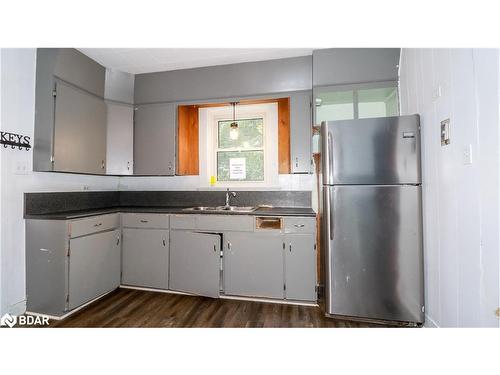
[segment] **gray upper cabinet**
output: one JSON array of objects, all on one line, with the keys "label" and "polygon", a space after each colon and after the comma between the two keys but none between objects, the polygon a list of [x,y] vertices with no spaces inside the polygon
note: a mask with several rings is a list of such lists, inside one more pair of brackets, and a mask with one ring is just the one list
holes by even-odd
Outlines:
[{"label": "gray upper cabinet", "polygon": [[313,51],[313,86],[343,85],[369,82],[394,81],[398,81],[398,69],[400,49],[396,48],[333,48],[331,49],[319,49]]},{"label": "gray upper cabinet", "polygon": [[311,103],[312,93],[309,91],[292,94],[290,100],[290,131],[291,153],[291,169],[292,173],[310,173],[312,156],[311,152],[312,136],[312,124]]},{"label": "gray upper cabinet", "polygon": [[70,244],[69,273],[69,309],[73,309],[93,299],[118,287],[120,283],[120,230],[114,230],[71,239]]},{"label": "gray upper cabinet", "polygon": [[137,106],[135,111],[134,132],[134,175],[175,175],[175,165],[176,111],[177,105],[168,103],[170,104],[154,104]]},{"label": "gray upper cabinet", "polygon": [[[53,49],[42,48],[37,50],[35,101],[35,124],[33,152],[33,171],[58,171],[103,174],[102,161],[105,157],[105,149],[106,135],[105,131],[106,113],[103,98],[104,94],[105,70],[101,65],[74,49],[67,48]],[[93,160],[87,160],[87,155],[92,155]],[[88,138],[92,138],[92,146],[88,143]],[[100,160],[96,168],[95,160]],[[57,157],[57,162],[52,161]],[[81,134],[85,137],[80,139]]]},{"label": "gray upper cabinet", "polygon": [[61,172],[74,172],[94,174],[106,174],[106,105],[101,98],[57,80],[55,91],[55,112],[53,164],[53,170]]},{"label": "gray upper cabinet", "polygon": [[107,109],[107,132],[106,173],[113,175],[129,175],[133,174],[133,117],[134,113],[133,108],[134,75],[132,74],[111,69],[106,69],[105,88],[104,97],[106,101]]},{"label": "gray upper cabinet", "polygon": [[164,289],[168,289],[169,249],[169,231],[158,229],[147,229],[123,228],[122,258],[122,284],[134,286]]},{"label": "gray upper cabinet", "polygon": [[107,136],[106,159],[106,173],[114,175],[129,175],[133,174],[133,134],[134,130],[133,121],[133,108],[132,106],[119,103],[107,102]]},{"label": "gray upper cabinet", "polygon": [[304,301],[316,301],[316,259],[315,234],[289,234],[285,236],[285,273],[286,299]]},{"label": "gray upper cabinet", "polygon": [[253,297],[275,298],[280,299],[284,298],[283,252],[283,238],[279,231],[261,232],[229,232],[225,234],[224,259],[224,294],[231,295]]},{"label": "gray upper cabinet", "polygon": [[177,230],[171,230],[170,257],[170,277],[169,286],[171,290],[181,291],[214,298],[219,297],[220,279],[220,260],[221,236],[217,234],[201,233],[191,231]]}]

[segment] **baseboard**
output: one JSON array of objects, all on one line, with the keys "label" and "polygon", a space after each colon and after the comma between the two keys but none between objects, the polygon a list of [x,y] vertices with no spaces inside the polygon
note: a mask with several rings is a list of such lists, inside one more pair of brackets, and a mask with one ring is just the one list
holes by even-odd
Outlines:
[{"label": "baseboard", "polygon": [[425,328],[439,328],[439,325],[431,318],[426,314],[425,317],[425,322],[423,326]]},{"label": "baseboard", "polygon": [[25,313],[26,309],[26,300],[23,300],[21,301],[9,306],[7,306],[5,313],[7,313],[13,316],[17,316],[22,315]]},{"label": "baseboard", "polygon": [[295,305],[312,307],[316,307],[320,306],[317,303],[313,302],[298,301],[284,300],[270,299],[268,298],[250,297],[233,296],[227,295],[220,295],[220,299],[237,300],[254,302],[267,303],[282,304],[291,305]]},{"label": "baseboard", "polygon": [[48,314],[39,313],[27,311],[25,313],[28,315],[43,317],[47,317],[52,320],[62,320],[72,315],[91,304],[111,293],[117,289],[114,289],[101,295],[72,310],[63,315],[59,316],[56,316]]},{"label": "baseboard", "polygon": [[146,287],[142,287],[125,285],[120,285],[119,288],[146,291],[157,292],[161,293],[174,294],[196,296],[196,295],[189,293],[177,291],[162,289],[150,288]]},{"label": "baseboard", "polygon": [[[225,295],[221,294],[219,297],[220,299],[237,300],[257,302],[271,303],[282,304],[294,305],[311,306],[317,307],[319,304],[312,302],[296,301],[278,300],[265,298],[249,297],[245,297]],[[125,285],[120,285],[120,288],[147,291],[157,292],[171,294],[176,294],[192,296],[196,296],[200,297],[199,295],[183,292],[170,290],[141,287]]]}]

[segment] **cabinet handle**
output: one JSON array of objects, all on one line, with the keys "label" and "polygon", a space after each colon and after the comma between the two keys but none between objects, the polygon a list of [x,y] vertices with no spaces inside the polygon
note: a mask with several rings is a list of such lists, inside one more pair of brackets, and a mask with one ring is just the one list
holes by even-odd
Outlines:
[{"label": "cabinet handle", "polygon": [[127,170],[130,170],[130,163],[128,160],[127,165]]},{"label": "cabinet handle", "polygon": [[292,245],[290,242],[289,247],[290,254],[292,251]]},{"label": "cabinet handle", "polygon": [[106,161],[102,160],[101,165],[101,169],[104,169],[105,167],[105,162]]},{"label": "cabinet handle", "polygon": [[213,245],[214,249],[214,252],[218,251],[216,249],[216,244]]},{"label": "cabinet handle", "polygon": [[141,219],[140,222],[143,223],[148,223],[148,220],[145,220]]},{"label": "cabinet handle", "polygon": [[296,161],[295,166],[298,167],[299,160],[297,156],[296,158]]},{"label": "cabinet handle", "polygon": [[302,228],[306,225],[304,224],[295,224],[294,226],[298,228]]},{"label": "cabinet handle", "polygon": [[166,240],[164,239],[162,239],[163,246],[165,247],[166,245]]},{"label": "cabinet handle", "polygon": [[120,237],[117,237],[117,240],[116,245],[119,245],[120,243]]},{"label": "cabinet handle", "polygon": [[228,241],[227,246],[228,250],[231,250],[231,243],[229,242]]},{"label": "cabinet handle", "polygon": [[94,227],[98,227],[102,225],[102,221],[101,223],[98,223],[94,224]]}]

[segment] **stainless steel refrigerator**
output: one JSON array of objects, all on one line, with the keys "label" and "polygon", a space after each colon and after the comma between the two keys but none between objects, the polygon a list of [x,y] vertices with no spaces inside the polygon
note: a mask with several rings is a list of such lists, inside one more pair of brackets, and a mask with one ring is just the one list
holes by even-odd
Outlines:
[{"label": "stainless steel refrigerator", "polygon": [[322,123],[322,170],[323,192],[322,202],[323,246],[325,257],[325,308],[327,316],[420,323],[424,322],[422,217],[420,143],[419,115],[325,122]]}]

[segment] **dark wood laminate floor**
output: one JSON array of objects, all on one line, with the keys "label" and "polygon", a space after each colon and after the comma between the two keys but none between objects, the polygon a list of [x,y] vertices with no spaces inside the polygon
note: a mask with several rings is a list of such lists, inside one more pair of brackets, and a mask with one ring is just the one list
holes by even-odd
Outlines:
[{"label": "dark wood laminate floor", "polygon": [[61,321],[50,321],[50,327],[199,327],[367,327],[379,325],[337,320],[326,318],[320,308],[290,305],[219,299],[126,289],[118,289],[71,316]]}]

